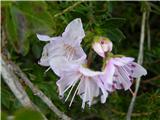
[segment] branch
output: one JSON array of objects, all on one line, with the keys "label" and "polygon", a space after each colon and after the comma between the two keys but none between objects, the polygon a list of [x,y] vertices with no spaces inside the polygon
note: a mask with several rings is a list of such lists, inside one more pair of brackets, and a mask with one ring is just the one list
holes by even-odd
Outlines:
[{"label": "branch", "polygon": [[142,83],[148,83],[154,80],[160,79],[160,75],[158,75],[154,77],[146,80],[142,81]]},{"label": "branch", "polygon": [[[151,115],[152,112],[142,112],[140,113],[132,113],[131,116],[134,117],[147,116]],[[127,114],[125,112],[121,112],[115,109],[111,109],[112,112],[116,114],[121,116],[125,116]]]},{"label": "branch", "polygon": [[1,66],[2,64],[1,68],[2,67],[1,71],[3,79],[4,79],[4,81],[9,87],[19,101],[24,107],[31,107],[32,109],[32,104],[29,98],[26,93],[23,89],[22,85],[18,82],[18,80],[17,76],[13,73],[14,72],[10,70],[10,65],[9,67],[1,57]]},{"label": "branch", "polygon": [[1,71],[4,82],[5,82],[16,97],[18,99],[22,106],[27,107],[34,109],[35,109],[40,112],[40,113],[44,119],[44,120],[48,120],[47,119],[39,109],[37,106],[35,106],[29,98],[27,94],[23,88],[23,87],[19,81],[19,80],[12,70],[11,66],[4,61],[2,57],[1,56],[0,62],[1,60],[1,66],[2,68],[0,69]]},{"label": "branch", "polygon": [[151,41],[150,28],[149,22],[150,12],[147,12],[147,38],[148,46],[148,50],[151,50]]},{"label": "branch", "polygon": [[54,17],[56,17],[60,16],[65,13],[72,10],[72,9],[81,3],[83,1],[79,1],[73,4],[73,5],[68,7],[68,8],[65,9],[60,13],[55,14]]},{"label": "branch", "polygon": [[[140,40],[140,47],[139,45],[140,49],[139,47],[138,63],[141,65],[143,62],[143,48],[144,44],[145,30],[145,25],[146,17],[146,13],[144,10],[142,17],[141,31]],[[136,81],[136,87],[134,92],[135,94],[132,98],[132,100],[131,100],[129,108],[127,114],[127,120],[131,120],[131,115],[133,111],[135,101],[137,93],[138,93],[138,91],[140,84],[140,80],[142,79],[138,78]]]},{"label": "branch", "polygon": [[10,64],[12,67],[12,68],[17,75],[18,76],[22,79],[20,80],[23,80],[28,87],[29,85],[29,87],[32,91],[34,95],[38,96],[50,109],[60,118],[64,120],[71,120],[71,118],[66,115],[58,109],[46,95],[40,90],[32,84],[32,83],[27,77],[21,70],[18,66],[11,61]]}]

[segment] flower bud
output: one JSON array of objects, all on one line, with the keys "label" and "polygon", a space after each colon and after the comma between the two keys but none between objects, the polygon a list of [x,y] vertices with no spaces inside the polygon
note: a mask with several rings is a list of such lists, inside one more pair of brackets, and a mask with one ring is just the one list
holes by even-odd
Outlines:
[{"label": "flower bud", "polygon": [[92,46],[95,52],[102,57],[105,57],[105,53],[107,52],[111,52],[112,50],[112,43],[108,38],[102,37],[95,37],[94,42]]}]

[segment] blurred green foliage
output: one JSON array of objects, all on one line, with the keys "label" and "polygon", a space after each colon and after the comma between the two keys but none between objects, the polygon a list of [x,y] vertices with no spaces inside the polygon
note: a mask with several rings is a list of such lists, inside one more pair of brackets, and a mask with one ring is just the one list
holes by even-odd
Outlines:
[{"label": "blurred green foliage", "polygon": [[24,108],[23,109],[19,109],[15,114],[15,118],[13,119],[18,120],[43,120],[43,118],[39,112],[32,110],[28,108],[29,109]]},{"label": "blurred green foliage", "polygon": [[[7,2],[3,1],[1,4],[2,17],[1,15],[1,25],[6,37],[4,41],[2,37],[2,49],[7,48],[11,54],[11,59],[18,64],[34,84],[36,86],[40,89],[55,103],[58,108],[69,116],[76,120],[78,119],[83,120],[117,120],[124,119],[132,96],[129,91],[117,91],[110,94],[105,104],[99,104],[99,102],[91,107],[90,109],[86,107],[85,111],[81,111],[81,100],[77,97],[69,110],[68,106],[68,102],[64,104],[58,97],[57,87],[55,83],[58,79],[51,70],[44,75],[44,71],[48,69],[37,64],[42,52],[43,47],[45,43],[39,41],[36,37],[36,33],[40,33],[55,36],[59,35],[63,32],[66,25],[72,20],[76,18],[81,18],[83,23],[86,36],[82,42],[82,46],[87,54],[90,51],[93,38],[96,35],[106,36],[110,38],[114,45],[113,52],[119,54],[123,54],[127,56],[131,56],[137,58],[138,55],[141,24],[142,11],[145,10],[150,13],[149,21],[151,40],[151,51],[147,47],[147,35],[145,39],[144,54],[144,67],[148,70],[148,75],[142,78],[140,89],[137,98],[133,115],[133,120],[160,120],[160,78],[155,79],[145,83],[145,81],[150,79],[160,74],[160,6],[160,2],[98,2],[94,1],[86,2],[67,2],[61,1],[53,2],[49,1],[29,2],[15,2],[17,1]],[[20,110],[21,105],[2,80],[1,86],[2,108],[2,119],[5,119],[5,116],[10,115],[14,115],[15,111]],[[31,99],[41,110],[46,116],[50,120],[58,119],[56,115],[37,97],[33,95],[32,91],[28,87],[24,85],[26,91]],[[16,120],[26,120],[22,117],[31,116],[39,117],[38,113],[34,114],[28,112],[22,111],[16,113]],[[101,59],[94,53],[94,66],[99,66]],[[39,120],[42,118],[36,118],[34,120]],[[148,29],[146,28],[146,34]],[[133,90],[135,85],[133,84]]]}]

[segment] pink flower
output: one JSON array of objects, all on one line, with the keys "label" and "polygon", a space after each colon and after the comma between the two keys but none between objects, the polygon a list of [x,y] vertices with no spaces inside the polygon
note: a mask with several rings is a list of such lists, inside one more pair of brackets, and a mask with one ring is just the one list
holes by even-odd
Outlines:
[{"label": "pink flower", "polygon": [[69,69],[67,68],[71,65],[69,64],[79,64],[84,63],[85,59],[86,59],[86,55],[82,48],[80,44],[85,35],[81,21],[81,20],[82,19],[78,18],[69,23],[62,34],[62,36],[54,37],[50,37],[46,35],[43,35],[37,34],[38,39],[42,41],[49,41],[49,43],[48,43],[44,46],[42,56],[40,60],[39,64],[45,66],[50,66],[55,73],[59,76],[60,76],[61,69]]},{"label": "pink flower", "polygon": [[[71,93],[72,91],[73,93],[73,89],[76,85],[76,90],[74,92],[69,105],[70,107],[72,103],[76,94],[78,94],[82,100],[82,106],[83,110],[85,107],[85,103],[86,103],[90,106],[92,105],[93,101],[94,98],[99,96],[100,95],[101,95],[101,102],[104,103],[105,103],[106,99],[108,95],[108,94],[104,88],[104,87],[100,79],[99,80],[99,75],[104,74],[101,72],[96,72],[82,66],[76,67],[67,71],[63,73],[60,79],[60,80],[57,81],[57,83],[59,91],[59,95],[63,97],[65,92],[69,90],[70,88],[70,90],[65,100],[66,102],[69,97]],[[103,94],[100,94],[101,92]]]},{"label": "pink flower", "polygon": [[105,71],[105,75],[101,76],[101,78],[103,82],[106,89],[106,90],[111,91],[115,90],[116,89],[126,89],[124,90],[130,89],[130,87],[134,78],[138,78],[142,76],[147,74],[147,71],[140,65],[134,62],[134,58],[128,57],[122,57],[120,58],[111,58],[111,59],[107,61]]},{"label": "pink flower", "polygon": [[95,40],[93,41],[95,41],[92,46],[95,52],[102,57],[105,57],[105,53],[107,52],[111,52],[112,50],[112,43],[108,38],[100,37],[95,37]]}]

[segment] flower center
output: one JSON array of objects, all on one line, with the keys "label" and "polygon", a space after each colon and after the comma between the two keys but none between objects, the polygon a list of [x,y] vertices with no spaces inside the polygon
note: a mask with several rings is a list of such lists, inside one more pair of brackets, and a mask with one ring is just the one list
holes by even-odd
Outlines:
[{"label": "flower center", "polygon": [[64,44],[65,53],[65,57],[66,56],[68,60],[72,60],[75,52],[75,48],[70,45],[66,44]]},{"label": "flower center", "polygon": [[104,44],[104,40],[100,40],[102,41],[99,43]]}]

